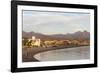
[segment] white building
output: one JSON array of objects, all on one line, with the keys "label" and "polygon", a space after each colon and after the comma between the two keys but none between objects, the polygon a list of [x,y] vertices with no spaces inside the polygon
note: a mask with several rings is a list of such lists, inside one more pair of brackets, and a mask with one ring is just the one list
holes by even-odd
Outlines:
[{"label": "white building", "polygon": [[35,40],[36,39],[35,36],[32,36],[32,40]]},{"label": "white building", "polygon": [[32,44],[31,42],[32,46],[38,46],[38,48],[41,44],[41,40],[40,39],[36,39],[36,37],[34,36],[32,36]]}]

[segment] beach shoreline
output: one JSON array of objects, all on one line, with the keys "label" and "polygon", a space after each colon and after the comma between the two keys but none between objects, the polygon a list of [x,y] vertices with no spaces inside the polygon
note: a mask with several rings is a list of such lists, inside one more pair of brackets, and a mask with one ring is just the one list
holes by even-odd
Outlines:
[{"label": "beach shoreline", "polygon": [[[46,47],[41,47],[27,48],[22,48],[22,62],[39,62],[39,60],[38,60],[33,56],[39,53],[48,51],[61,49],[68,48],[78,47],[82,47],[82,45],[80,46],[72,45],[74,46],[70,45],[72,46],[68,45],[70,46],[66,46],[54,47],[50,47],[44,48]],[[87,46],[86,44],[85,46]]]}]

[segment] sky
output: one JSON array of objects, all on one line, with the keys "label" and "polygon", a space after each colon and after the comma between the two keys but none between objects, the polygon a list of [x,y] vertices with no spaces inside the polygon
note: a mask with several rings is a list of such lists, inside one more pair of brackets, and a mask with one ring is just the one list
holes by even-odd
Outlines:
[{"label": "sky", "polygon": [[55,12],[39,11],[33,11],[23,10],[22,15],[23,19],[22,23],[23,21],[23,31],[28,32],[35,32],[45,34],[62,34],[73,33],[78,31],[82,31],[86,30],[86,31],[90,32],[90,14],[88,13],[84,13],[68,12]]}]

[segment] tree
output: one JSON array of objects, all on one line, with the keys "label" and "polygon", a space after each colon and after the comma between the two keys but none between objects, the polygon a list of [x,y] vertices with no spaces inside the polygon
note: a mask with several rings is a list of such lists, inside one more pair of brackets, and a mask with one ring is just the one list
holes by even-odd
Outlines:
[{"label": "tree", "polygon": [[23,38],[22,43],[23,46],[26,46],[28,42],[28,38]]}]

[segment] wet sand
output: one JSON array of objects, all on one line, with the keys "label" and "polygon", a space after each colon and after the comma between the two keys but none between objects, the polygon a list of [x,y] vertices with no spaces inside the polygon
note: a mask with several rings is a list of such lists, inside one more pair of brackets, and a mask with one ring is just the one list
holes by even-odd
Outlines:
[{"label": "wet sand", "polygon": [[22,51],[22,62],[37,62],[40,61],[33,57],[35,54],[43,52],[52,50],[56,50],[66,48],[77,47],[81,47],[79,46],[74,45],[72,46],[66,46],[54,47],[50,47],[46,48],[42,47],[28,48],[23,48]]}]

